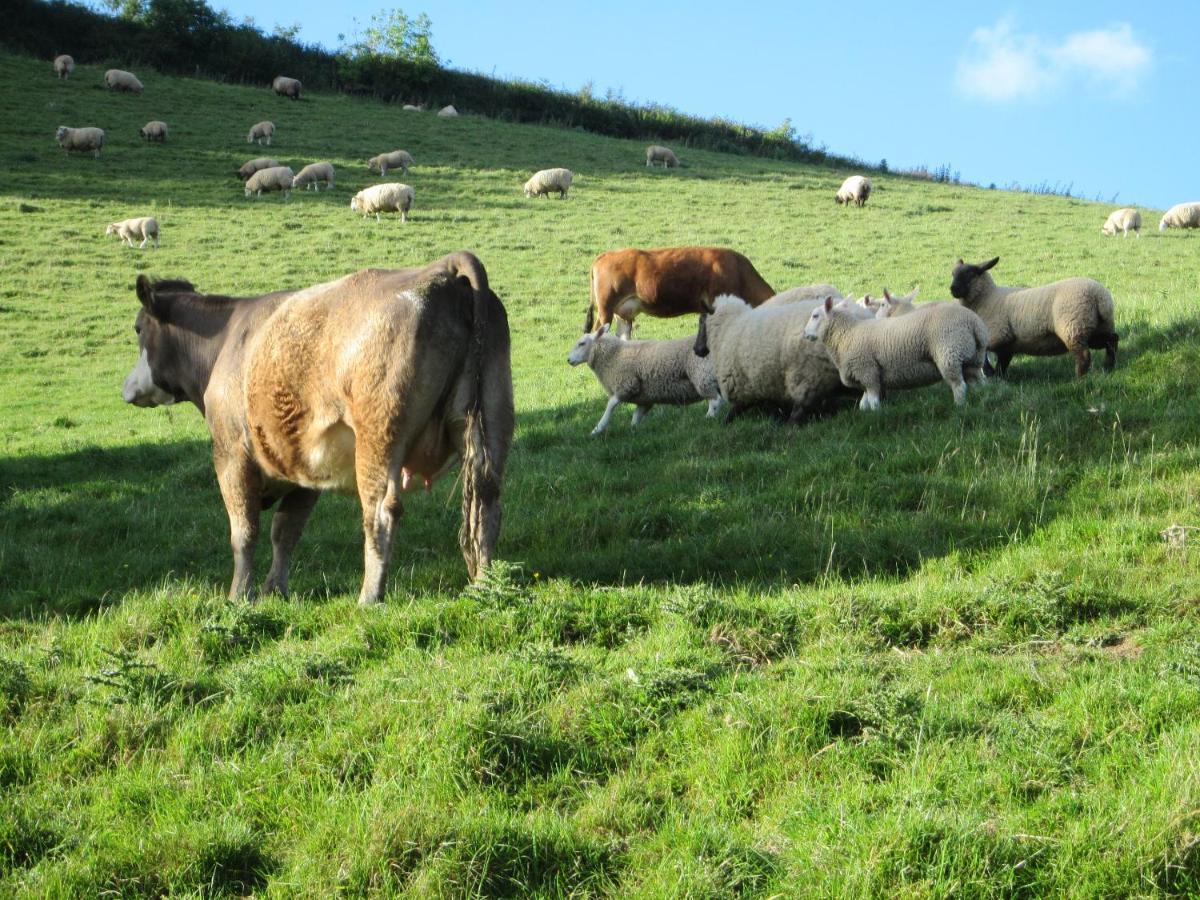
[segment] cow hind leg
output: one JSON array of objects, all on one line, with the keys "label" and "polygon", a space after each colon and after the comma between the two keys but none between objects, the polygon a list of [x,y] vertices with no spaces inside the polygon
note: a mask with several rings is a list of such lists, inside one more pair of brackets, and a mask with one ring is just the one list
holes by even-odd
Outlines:
[{"label": "cow hind leg", "polygon": [[218,482],[226,508],[230,524],[230,538],[234,561],[234,571],[228,597],[232,600],[248,597],[252,588],[254,553],[258,535],[259,519],[261,512],[261,481],[255,469],[246,459],[215,459]]},{"label": "cow hind leg", "polygon": [[402,505],[399,498],[399,462],[393,467],[384,462],[369,462],[359,457],[356,461],[358,488],[362,511],[364,538],[364,577],[359,599],[360,605],[373,605],[383,598],[395,527],[402,512]]},{"label": "cow hind leg", "polygon": [[319,497],[318,491],[299,487],[283,497],[272,521],[271,537],[273,552],[272,566],[263,587],[263,594],[276,593],[286,596],[288,592],[288,581],[290,560],[295,547],[299,540],[309,517]]}]

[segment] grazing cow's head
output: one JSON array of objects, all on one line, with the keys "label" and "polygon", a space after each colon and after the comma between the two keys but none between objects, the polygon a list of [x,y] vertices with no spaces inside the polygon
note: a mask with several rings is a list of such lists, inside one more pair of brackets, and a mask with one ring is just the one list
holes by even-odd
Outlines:
[{"label": "grazing cow's head", "polygon": [[606,324],[594,333],[586,333],[578,339],[568,355],[568,363],[572,366],[590,362],[593,349],[598,338],[608,333],[610,325]]},{"label": "grazing cow's head", "polygon": [[834,307],[833,298],[828,297],[814,308],[805,327],[804,336],[811,341],[819,340],[828,326],[828,318]]},{"label": "grazing cow's head", "polygon": [[953,297],[960,300],[966,299],[970,294],[975,281],[984,273],[994,267],[1000,261],[998,256],[986,262],[979,264],[967,264],[960,258],[953,270],[950,290]]},{"label": "grazing cow's head", "polygon": [[169,405],[185,398],[181,387],[173,382],[171,358],[174,354],[164,338],[164,322],[167,306],[155,293],[155,287],[145,275],[139,275],[137,282],[137,293],[142,306],[137,315],[134,328],[138,338],[139,352],[138,361],[123,383],[123,399],[128,403],[143,407]]}]

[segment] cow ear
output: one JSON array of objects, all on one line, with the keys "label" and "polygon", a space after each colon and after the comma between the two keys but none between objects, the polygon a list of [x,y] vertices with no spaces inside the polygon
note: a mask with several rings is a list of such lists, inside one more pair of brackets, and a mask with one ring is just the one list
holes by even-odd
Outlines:
[{"label": "cow ear", "polygon": [[147,311],[153,313],[154,300],[154,296],[152,284],[149,278],[144,274],[140,274],[137,279],[136,284],[136,294],[142,305]]},{"label": "cow ear", "polygon": [[998,256],[985,263],[980,267],[982,271],[986,271],[992,268],[1000,261],[1000,257]]}]

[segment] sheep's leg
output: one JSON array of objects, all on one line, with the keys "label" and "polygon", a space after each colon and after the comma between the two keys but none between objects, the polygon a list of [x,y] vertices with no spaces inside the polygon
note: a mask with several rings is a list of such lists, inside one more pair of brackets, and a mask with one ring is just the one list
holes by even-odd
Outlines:
[{"label": "sheep's leg", "polygon": [[652,408],[652,404],[638,404],[634,412],[632,420],[632,426],[636,427],[648,413]]},{"label": "sheep's leg", "polygon": [[748,408],[748,406],[742,404],[732,403],[731,404],[725,418],[725,424],[729,424],[745,413]]},{"label": "sheep's leg", "polygon": [[144,248],[149,238],[148,234],[141,242],[138,246],[139,249],[144,249]]},{"label": "sheep's leg", "polygon": [[806,419],[808,410],[807,405],[802,403],[794,403],[786,421],[790,425],[802,425]]},{"label": "sheep's leg", "polygon": [[859,409],[865,411],[874,411],[879,409],[881,404],[881,396],[878,389],[867,389],[864,393],[859,403]]},{"label": "sheep's leg", "polygon": [[1076,377],[1083,377],[1090,370],[1091,364],[1091,354],[1086,344],[1071,346],[1070,351],[1075,361]]},{"label": "sheep's leg", "polygon": [[996,365],[994,369],[985,361],[984,374],[990,376],[995,374],[1001,377],[1005,377],[1014,354],[1012,350],[1007,348],[1001,349],[998,348],[994,351],[996,355]]},{"label": "sheep's leg", "polygon": [[723,403],[723,398],[718,396],[709,400],[706,415],[709,418],[715,418]]},{"label": "sheep's leg", "polygon": [[318,491],[298,488],[283,497],[272,521],[271,537],[273,552],[272,566],[263,587],[263,594],[276,593],[286,596],[288,592],[288,579],[290,559],[305,527],[307,521],[320,495]]},{"label": "sheep's leg", "polygon": [[614,411],[621,401],[618,396],[614,395],[609,398],[604,414],[592,431],[593,436],[598,435],[604,431],[608,426]]}]

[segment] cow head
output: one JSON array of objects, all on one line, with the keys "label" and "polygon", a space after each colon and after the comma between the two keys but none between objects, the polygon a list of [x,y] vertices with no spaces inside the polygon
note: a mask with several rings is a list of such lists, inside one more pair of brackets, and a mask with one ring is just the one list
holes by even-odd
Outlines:
[{"label": "cow head", "polygon": [[173,351],[165,335],[165,323],[169,306],[155,293],[155,288],[145,275],[139,275],[137,282],[137,294],[142,306],[136,317],[134,329],[138,338],[139,358],[123,384],[123,399],[128,403],[143,407],[169,405],[185,398],[182,390],[171,376]]},{"label": "cow head", "polygon": [[960,300],[964,300],[968,298],[976,281],[999,262],[999,256],[980,264],[967,264],[960,258],[953,270],[950,289],[953,297]]}]

